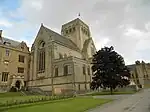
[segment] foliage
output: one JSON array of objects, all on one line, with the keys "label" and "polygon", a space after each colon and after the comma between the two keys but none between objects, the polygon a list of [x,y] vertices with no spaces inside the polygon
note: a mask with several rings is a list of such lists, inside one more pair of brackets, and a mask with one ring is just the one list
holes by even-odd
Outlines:
[{"label": "foliage", "polygon": [[109,47],[105,47],[98,51],[93,57],[92,64],[93,64],[92,69],[94,73],[93,74],[93,79],[91,83],[91,89],[93,89],[94,90],[100,88],[98,87],[105,88],[110,88],[112,94],[112,90],[116,88],[117,86],[122,87],[128,85],[130,82],[130,72],[126,65],[125,64],[123,57],[116,52],[115,52],[113,47],[111,45],[110,49]]},{"label": "foliage", "polygon": [[17,89],[14,87],[13,86],[10,90],[10,92],[17,92]]},{"label": "foliage", "polygon": [[[110,92],[108,91],[102,92],[104,91],[100,92],[97,92],[89,94],[86,94],[86,96],[93,96],[106,95],[110,95]],[[133,94],[137,92],[135,91],[117,91],[113,92],[113,95],[117,95],[128,94]]]}]

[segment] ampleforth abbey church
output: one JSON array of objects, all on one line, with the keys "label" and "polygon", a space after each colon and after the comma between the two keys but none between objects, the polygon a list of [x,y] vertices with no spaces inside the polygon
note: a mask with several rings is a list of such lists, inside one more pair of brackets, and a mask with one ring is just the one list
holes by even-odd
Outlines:
[{"label": "ampleforth abbey church", "polygon": [[[61,34],[59,34],[46,27],[42,24],[35,39],[33,43],[30,51],[25,42],[19,42],[6,38],[2,36],[2,29],[0,32],[0,91],[8,91],[13,88],[17,88],[19,90],[23,88],[28,88],[28,90],[45,91],[49,92],[62,93],[65,91],[83,91],[90,90],[90,84],[92,77],[91,63],[93,54],[97,51],[96,50],[93,40],[91,36],[90,30],[88,25],[78,18],[63,25],[62,24]],[[139,73],[139,76],[144,76],[142,70],[144,70],[140,63],[131,67],[133,79]],[[143,83],[143,81],[133,80],[136,83]],[[146,77],[149,75],[147,73]],[[140,72],[137,72],[138,69]]]}]

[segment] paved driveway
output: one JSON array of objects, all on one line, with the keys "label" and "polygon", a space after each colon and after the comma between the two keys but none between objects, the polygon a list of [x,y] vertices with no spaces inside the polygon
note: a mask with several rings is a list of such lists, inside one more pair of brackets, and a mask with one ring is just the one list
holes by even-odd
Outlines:
[{"label": "paved driveway", "polygon": [[145,90],[142,92],[132,95],[116,95],[110,96],[112,95],[108,96],[95,96],[95,98],[111,98],[116,100],[112,102],[101,106],[91,110],[87,111],[88,112],[150,112],[150,89],[146,89],[148,90]]}]

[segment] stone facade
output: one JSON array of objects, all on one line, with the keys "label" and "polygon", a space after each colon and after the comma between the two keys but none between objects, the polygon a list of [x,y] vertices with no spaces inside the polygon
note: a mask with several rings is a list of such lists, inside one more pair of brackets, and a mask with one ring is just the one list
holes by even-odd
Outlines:
[{"label": "stone facade", "polygon": [[17,84],[18,89],[20,89],[25,86],[25,81],[29,80],[27,78],[27,77],[29,73],[29,56],[30,54],[29,49],[26,44],[25,42],[19,42],[2,37],[2,29],[0,32],[0,90],[2,90],[6,91],[13,87],[15,87]]},{"label": "stone facade", "polygon": [[[30,73],[28,83],[28,87],[35,88],[40,88],[45,91],[52,91],[60,93],[60,92],[67,91],[71,90],[80,91],[90,90],[90,85],[92,72],[90,63],[92,55],[96,52],[96,49],[93,41],[90,35],[90,31],[88,25],[87,25],[82,21],[78,18],[76,19],[63,25],[62,24],[61,34],[59,34],[47,28],[42,24],[34,42],[31,49]],[[39,66],[42,70],[44,70],[39,72]],[[40,52],[44,52],[42,53],[40,57]],[[44,61],[39,61],[39,60],[43,60]]]}]

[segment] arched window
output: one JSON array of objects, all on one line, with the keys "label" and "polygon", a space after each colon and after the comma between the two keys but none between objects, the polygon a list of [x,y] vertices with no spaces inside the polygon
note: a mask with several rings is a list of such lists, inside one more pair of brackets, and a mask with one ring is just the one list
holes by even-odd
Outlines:
[{"label": "arched window", "polygon": [[37,58],[38,65],[37,63],[38,66],[37,69],[38,69],[38,73],[42,73],[45,72],[45,42],[43,41],[41,41],[39,45],[38,53]]},{"label": "arched window", "polygon": [[45,47],[45,42],[43,42],[41,46],[43,47],[41,48]]},{"label": "arched window", "polygon": [[88,66],[87,71],[88,71],[88,75],[90,75],[90,66]]},{"label": "arched window", "polygon": [[66,30],[66,34],[68,34],[68,30]]},{"label": "arched window", "polygon": [[25,44],[21,43],[21,49],[24,49],[24,45]]},{"label": "arched window", "polygon": [[58,77],[59,72],[58,71],[58,66],[55,66],[55,77]]},{"label": "arched window", "polygon": [[72,29],[70,27],[69,32],[72,32]]},{"label": "arched window", "polygon": [[76,30],[74,26],[73,29],[74,32]]},{"label": "arched window", "polygon": [[82,68],[83,68],[83,75],[86,75],[86,68],[84,64]]},{"label": "arched window", "polygon": [[68,65],[65,65],[64,68],[64,75],[68,75]]},{"label": "arched window", "polygon": [[45,47],[45,42],[43,41],[41,41],[39,45],[39,49],[41,49]]},{"label": "arched window", "polygon": [[87,36],[87,30],[85,28],[85,33]]},{"label": "arched window", "polygon": [[68,55],[64,54],[64,58],[67,58],[67,56]]},{"label": "arched window", "polygon": [[63,57],[63,56],[60,52],[59,54],[59,59],[62,59]]}]

